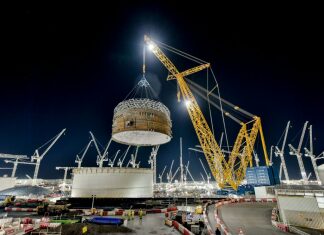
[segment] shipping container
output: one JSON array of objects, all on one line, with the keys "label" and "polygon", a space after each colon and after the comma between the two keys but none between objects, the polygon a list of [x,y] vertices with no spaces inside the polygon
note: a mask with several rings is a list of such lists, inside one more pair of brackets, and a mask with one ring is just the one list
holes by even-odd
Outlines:
[{"label": "shipping container", "polygon": [[247,168],[246,172],[246,176],[247,184],[252,185],[263,185],[265,186],[270,185],[274,185],[278,183],[275,176],[274,177],[274,172],[272,168],[273,167],[261,166],[259,167],[253,167]]}]

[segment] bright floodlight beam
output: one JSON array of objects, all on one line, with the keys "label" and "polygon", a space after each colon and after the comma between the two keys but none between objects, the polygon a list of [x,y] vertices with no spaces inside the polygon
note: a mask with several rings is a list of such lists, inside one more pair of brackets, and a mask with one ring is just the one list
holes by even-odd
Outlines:
[{"label": "bright floodlight beam", "polygon": [[152,51],[154,51],[152,50],[156,47],[151,43],[149,43],[148,46],[149,50]]},{"label": "bright floodlight beam", "polygon": [[186,107],[189,107],[191,105],[191,101],[190,100],[186,100],[185,103]]}]

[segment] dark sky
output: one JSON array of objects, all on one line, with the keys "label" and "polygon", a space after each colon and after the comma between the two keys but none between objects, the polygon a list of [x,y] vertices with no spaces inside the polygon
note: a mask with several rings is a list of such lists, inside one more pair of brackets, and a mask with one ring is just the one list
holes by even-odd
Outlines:
[{"label": "dark sky", "polygon": [[[64,174],[55,170],[55,166],[74,165],[75,156],[89,140],[88,130],[92,130],[96,136],[104,145],[111,135],[113,109],[128,93],[138,81],[141,74],[143,35],[148,34],[152,37],[196,56],[212,64],[224,98],[261,117],[268,147],[278,141],[288,120],[293,122],[288,142],[296,146],[303,123],[307,120],[313,125],[315,140],[315,151],[319,154],[324,148],[324,135],[323,88],[321,84],[323,77],[323,42],[322,27],[323,17],[318,6],[229,6],[198,4],[136,3],[123,2],[114,6],[75,5],[71,6],[19,6],[3,8],[1,13],[0,76],[1,81],[0,104],[0,152],[32,155],[35,149],[57,134],[62,128],[67,128],[66,133],[45,157],[40,170],[40,177],[51,178]],[[186,148],[199,144],[184,106],[176,102],[176,87],[174,82],[166,82],[167,71],[153,55],[147,55],[148,79],[154,88],[159,90],[159,99],[169,107],[173,121],[173,138],[171,142],[161,147],[158,157],[158,171],[175,158],[178,162],[179,136],[184,136],[184,161],[191,161],[191,170],[197,178],[202,169],[197,158],[204,156],[190,152]],[[287,154],[287,160],[292,177],[299,177],[297,171],[297,160]],[[95,166],[95,152],[93,148],[86,157],[84,165]],[[33,166],[20,166],[17,175],[24,177],[26,173],[32,174]],[[232,136],[240,130],[237,124],[227,120],[228,128]],[[149,149],[139,151],[141,160],[146,164]],[[222,130],[222,124],[216,121],[215,126],[217,140]],[[184,60],[177,64],[181,70],[191,67]],[[125,150],[125,146],[113,144],[111,154],[119,148]],[[307,158],[305,162],[308,173],[311,169]],[[169,54],[171,60],[177,61],[178,56]],[[213,111],[216,120],[220,113]],[[205,111],[204,102],[198,100]],[[10,173],[3,170],[1,175]],[[199,81],[198,75],[192,78]],[[276,168],[279,161],[275,159]]]}]

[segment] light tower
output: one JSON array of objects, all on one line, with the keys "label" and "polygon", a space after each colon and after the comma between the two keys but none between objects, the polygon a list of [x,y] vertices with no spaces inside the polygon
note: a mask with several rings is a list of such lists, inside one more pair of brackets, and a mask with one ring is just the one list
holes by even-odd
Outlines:
[{"label": "light tower", "polygon": [[39,149],[36,149],[34,154],[31,158],[31,160],[32,162],[36,160],[35,169],[33,179],[33,185],[36,185],[36,182],[40,166],[41,161],[46,154],[52,147],[61,136],[62,136],[66,129],[64,129],[55,137],[51,143],[47,148],[42,154],[39,154]]},{"label": "light tower", "polygon": [[16,172],[19,160],[25,160],[29,158],[25,155],[21,155],[5,154],[0,154],[0,158],[6,159],[10,158],[8,159],[15,159],[15,161],[9,161],[6,163],[13,163],[13,165],[11,177],[15,177]]},{"label": "light tower", "polygon": [[308,184],[308,180],[306,172],[304,166],[302,158],[302,153],[300,152],[301,150],[302,144],[305,134],[306,129],[308,124],[308,121],[306,121],[303,128],[301,137],[299,143],[298,148],[296,149],[290,144],[288,144],[288,145],[290,149],[289,155],[295,155],[297,158],[299,166],[303,181],[306,184]]}]

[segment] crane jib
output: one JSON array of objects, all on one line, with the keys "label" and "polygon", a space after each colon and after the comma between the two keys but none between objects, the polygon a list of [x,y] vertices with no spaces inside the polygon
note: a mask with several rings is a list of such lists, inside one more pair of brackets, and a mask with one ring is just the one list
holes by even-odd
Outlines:
[{"label": "crane jib", "polygon": [[[167,80],[176,79],[180,89],[183,99],[186,103],[186,107],[207,162],[213,176],[221,188],[228,184],[236,190],[245,177],[245,172],[248,165],[252,166],[252,159],[254,145],[258,134],[260,134],[266,165],[270,165],[269,164],[261,123],[261,118],[254,116],[252,121],[247,123],[243,123],[236,139],[232,150],[228,157],[228,161],[226,161],[225,156],[218,144],[195,98],[184,78],[184,77],[210,67],[209,63],[205,64],[180,72],[166,55],[161,50],[155,42],[145,35],[144,40],[154,54],[167,69],[172,74],[168,76]],[[252,125],[250,131],[247,127],[247,125]]]}]

